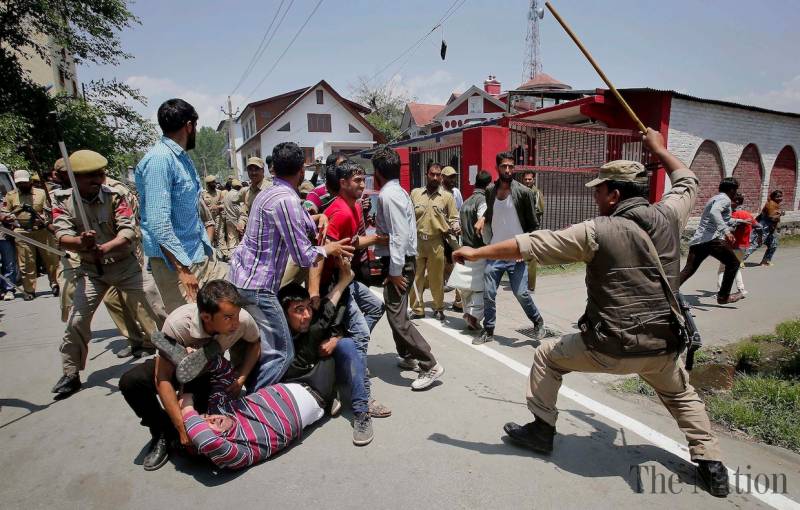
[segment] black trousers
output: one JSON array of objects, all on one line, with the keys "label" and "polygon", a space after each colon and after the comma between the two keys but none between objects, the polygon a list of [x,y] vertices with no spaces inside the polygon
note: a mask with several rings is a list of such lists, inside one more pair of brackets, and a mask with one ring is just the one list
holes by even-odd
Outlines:
[{"label": "black trousers", "polygon": [[733,249],[724,239],[716,239],[711,241],[694,245],[690,247],[686,265],[681,272],[680,277],[680,281],[681,285],[693,275],[707,257],[710,256],[721,262],[725,267],[723,278],[718,294],[720,298],[727,298],[730,294],[731,289],[740,266],[740,262]]},{"label": "black trousers", "polygon": [[[417,359],[422,369],[428,370],[437,364],[428,343],[408,317],[408,296],[410,288],[414,281],[415,273],[415,257],[406,257],[402,273],[408,285],[406,291],[402,293],[398,292],[394,285],[387,282],[384,286],[384,302],[386,313],[398,354],[403,357],[411,357]],[[388,275],[389,265],[389,257],[381,257],[382,273],[384,278]]]},{"label": "black trousers", "polygon": [[[119,388],[129,406],[140,419],[142,425],[149,428],[154,438],[163,433],[170,439],[177,439],[178,433],[159,400],[155,380],[155,359],[151,358],[127,371],[120,379]],[[210,377],[208,373],[204,373],[185,385],[184,392],[193,393],[194,407],[201,414],[207,411],[207,407],[210,388]],[[177,389],[181,386],[173,376],[173,385]]]}]

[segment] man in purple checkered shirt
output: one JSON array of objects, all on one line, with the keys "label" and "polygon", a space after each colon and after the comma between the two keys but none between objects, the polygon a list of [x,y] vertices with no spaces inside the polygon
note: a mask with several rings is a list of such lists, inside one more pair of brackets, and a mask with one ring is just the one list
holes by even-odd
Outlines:
[{"label": "man in purple checkered shirt", "polygon": [[300,267],[307,268],[328,256],[351,256],[354,250],[349,238],[319,246],[313,244],[317,234],[316,225],[303,206],[297,189],[304,178],[303,164],[305,159],[302,149],[294,143],[286,142],[274,146],[273,153],[274,186],[258,194],[250,211],[244,236],[231,258],[230,279],[248,305],[247,309],[258,323],[261,333],[261,353],[258,365],[253,369],[247,382],[248,391],[252,392],[278,382],[286,371],[294,355],[291,334],[277,295],[289,256]]}]

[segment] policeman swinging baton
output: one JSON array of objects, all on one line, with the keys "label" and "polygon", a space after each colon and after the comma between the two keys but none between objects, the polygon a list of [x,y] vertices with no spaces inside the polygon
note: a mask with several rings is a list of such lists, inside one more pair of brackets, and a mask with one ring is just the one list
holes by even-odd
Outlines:
[{"label": "policeman swinging baton", "polygon": [[[83,204],[69,157],[63,138],[58,121],[57,112],[50,112],[50,116],[57,131],[58,135],[58,144],[70,182],[72,189],[72,197],[82,223],[86,232],[90,231],[90,224],[84,209]],[[95,260],[95,267],[98,274],[102,276],[103,272],[102,264],[99,260]]]},{"label": "policeman swinging baton", "polygon": [[[643,135],[647,133],[647,128],[608,78],[578,37],[549,1],[544,4],[566,32],[575,43],[622,106],[625,111]],[[686,371],[691,371],[694,363],[694,354],[702,345],[702,339],[693,317],[690,307],[680,292],[674,292],[684,321],[683,331],[686,342],[687,350],[685,365]]]}]

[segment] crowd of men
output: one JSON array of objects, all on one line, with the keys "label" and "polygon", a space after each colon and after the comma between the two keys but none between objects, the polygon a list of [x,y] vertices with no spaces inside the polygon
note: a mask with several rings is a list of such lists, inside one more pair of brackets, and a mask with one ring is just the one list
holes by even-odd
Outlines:
[{"label": "crowd of men", "polygon": [[[66,329],[60,348],[63,372],[51,391],[63,399],[81,389],[80,372],[86,369],[92,317],[102,301],[129,344],[117,356],[154,356],[128,370],[119,381],[120,392],[152,436],[143,464],[145,471],[162,467],[176,446],[206,456],[221,467],[243,468],[268,458],[300,436],[303,428],[340,409],[336,382],[349,389],[353,415],[353,444],[368,445],[374,436],[372,419],[391,416],[391,408],[374,398],[366,355],[374,326],[386,315],[397,351],[397,368],[419,372],[410,389],[426,390],[444,375],[444,367],[412,320],[425,317],[424,290],[431,291],[433,318],[444,321],[445,291],[454,291],[453,308],[462,312],[468,329],[480,330],[472,343],[492,342],[497,319],[497,293],[504,274],[539,340],[546,336],[544,321],[533,299],[537,264],[587,263],[588,308],[579,321],[580,332],[542,343],[535,351],[527,402],[536,419],[527,425],[507,424],[504,430],[514,442],[543,454],[552,451],[557,413],[555,406],[562,375],[571,371],[638,373],[651,384],[685,433],[700,473],[714,495],[727,495],[727,476],[704,408],[676,356],[683,348],[674,293],[708,255],[721,260],[719,303],[732,303],[745,296],[739,266],[759,243],[769,246],[762,265],[769,265],[776,246],[781,194],[775,191],[758,219],[732,209],[744,202],[735,179],[725,178],[705,209],[691,244],[686,267],[680,272],[679,238],[698,192],[698,179],[665,149],[659,134],[649,130],[644,143],[663,163],[672,181],[672,189],[657,205],[648,203],[646,173],[639,162],[617,161],[602,166],[599,177],[590,182],[601,215],[559,231],[543,230],[544,200],[531,171],[516,179],[514,154],[503,151],[496,156],[496,181],[486,170],[476,173],[473,194],[463,201],[455,169],[432,161],[427,164],[425,185],[408,193],[400,184],[400,160],[396,151],[381,145],[371,154],[374,178],[380,189],[374,202],[364,196],[366,171],[342,155],[332,154],[326,162],[323,182],[316,187],[305,180],[304,153],[294,142],[280,143],[266,159],[247,159],[248,186],[232,178],[224,186],[211,175],[202,182],[187,152],[194,148],[198,117],[192,105],[175,98],[160,105],[158,119],[163,135],[135,167],[135,190],[108,177],[106,157],[91,150],[79,150],[54,164],[48,188],[37,188],[28,171],[15,172],[16,189],[5,196],[0,222],[13,228],[23,299],[34,300],[36,279],[42,269],[49,277],[52,294],[59,296]],[[6,237],[2,241],[3,299],[14,299],[17,277]],[[369,287],[373,257],[381,262],[382,300]]]}]

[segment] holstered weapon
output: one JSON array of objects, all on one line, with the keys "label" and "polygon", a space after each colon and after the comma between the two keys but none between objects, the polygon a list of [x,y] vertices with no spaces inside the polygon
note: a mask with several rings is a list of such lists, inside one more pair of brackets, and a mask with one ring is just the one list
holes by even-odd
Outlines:
[{"label": "holstered weapon", "polygon": [[686,356],[685,367],[687,371],[693,370],[695,352],[702,347],[702,339],[691,312],[691,308],[686,301],[682,294],[679,292],[676,294],[685,323],[686,344]]}]

